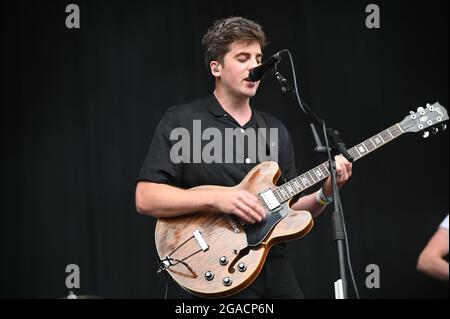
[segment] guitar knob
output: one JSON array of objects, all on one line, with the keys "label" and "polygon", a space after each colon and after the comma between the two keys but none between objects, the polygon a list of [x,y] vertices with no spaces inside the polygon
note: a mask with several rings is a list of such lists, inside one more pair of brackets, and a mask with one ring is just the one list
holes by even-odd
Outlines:
[{"label": "guitar knob", "polygon": [[441,130],[446,130],[447,126],[446,124],[442,124],[441,126]]},{"label": "guitar knob", "polygon": [[210,271],[207,271],[204,276],[207,281],[210,281],[214,279],[214,273]]},{"label": "guitar knob", "polygon": [[242,262],[241,261],[238,265],[238,269],[240,272],[244,272],[247,268],[247,266]]},{"label": "guitar knob", "polygon": [[224,277],[223,280],[223,284],[226,286],[230,286],[232,283],[232,279],[229,277]]},{"label": "guitar knob", "polygon": [[428,136],[430,135],[428,131],[424,131],[422,135],[423,139],[424,138],[430,137]]},{"label": "guitar knob", "polygon": [[433,127],[432,130],[432,134],[434,135],[438,133],[439,131],[440,130],[436,127]]},{"label": "guitar knob", "polygon": [[224,265],[228,264],[228,260],[226,256],[223,256],[219,258],[219,261],[220,265],[224,266]]}]

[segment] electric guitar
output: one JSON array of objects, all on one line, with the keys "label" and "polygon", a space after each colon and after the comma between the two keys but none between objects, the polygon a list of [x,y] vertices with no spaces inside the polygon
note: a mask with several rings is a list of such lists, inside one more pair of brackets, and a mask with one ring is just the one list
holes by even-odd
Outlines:
[{"label": "electric guitar", "polygon": [[[275,186],[281,173],[276,162],[268,161],[256,165],[235,188],[246,190],[257,196],[267,213],[266,219],[250,226],[232,214],[203,212],[175,217],[158,219],[155,232],[155,242],[160,261],[160,271],[166,271],[179,285],[192,294],[207,298],[217,298],[230,296],[242,290],[252,283],[262,269],[269,249],[277,243],[300,238],[307,234],[313,227],[313,219],[309,211],[298,211],[290,209],[290,201],[296,195],[329,177],[328,162],[323,163],[303,174],[280,186]],[[424,131],[424,137],[446,127],[445,121],[449,119],[446,109],[437,102],[424,108],[420,107],[401,121],[350,149],[349,152],[355,161],[361,158],[405,133]],[[209,189],[227,189],[223,186],[203,185],[188,190]]]}]

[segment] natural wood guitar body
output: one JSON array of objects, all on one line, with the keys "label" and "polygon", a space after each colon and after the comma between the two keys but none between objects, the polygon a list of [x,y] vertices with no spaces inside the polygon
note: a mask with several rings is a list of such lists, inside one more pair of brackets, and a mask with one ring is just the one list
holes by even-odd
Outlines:
[{"label": "natural wood guitar body", "polygon": [[[175,281],[191,293],[202,297],[211,298],[225,297],[235,294],[249,285],[257,276],[262,268],[270,247],[279,242],[300,238],[309,232],[313,225],[312,215],[306,211],[297,211],[289,209],[289,201],[282,204],[281,210],[287,214],[274,225],[272,229],[258,245],[250,247],[247,242],[247,236],[243,225],[229,215],[216,212],[198,213],[169,218],[159,218],[156,226],[155,239],[158,254],[161,260],[166,258],[166,266],[170,261],[173,265],[165,268]],[[255,195],[270,188],[275,188],[275,184],[280,175],[279,166],[274,162],[263,162],[253,168],[241,182],[235,188],[244,189]],[[208,246],[207,250],[202,250],[198,240],[193,234],[197,231],[201,233],[201,237]],[[200,189],[225,188],[221,186],[205,185],[189,189],[193,191]],[[208,274],[213,274],[213,279],[209,279]],[[229,278],[228,282],[224,282],[224,278]],[[258,227],[257,223],[250,227]],[[241,269],[237,267],[241,262]]]}]

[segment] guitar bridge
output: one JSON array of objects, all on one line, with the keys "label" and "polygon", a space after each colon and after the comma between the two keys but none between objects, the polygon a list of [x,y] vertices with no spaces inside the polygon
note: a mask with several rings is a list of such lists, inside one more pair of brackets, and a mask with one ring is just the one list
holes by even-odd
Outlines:
[{"label": "guitar bridge", "polygon": [[193,232],[193,236],[194,236],[202,251],[205,251],[209,249],[209,247],[205,240],[203,238],[199,230],[197,230]]}]

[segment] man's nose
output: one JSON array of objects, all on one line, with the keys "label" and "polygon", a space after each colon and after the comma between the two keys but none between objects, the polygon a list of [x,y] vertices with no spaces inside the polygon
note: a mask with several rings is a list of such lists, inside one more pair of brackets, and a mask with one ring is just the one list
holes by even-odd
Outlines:
[{"label": "man's nose", "polygon": [[254,68],[258,66],[259,65],[258,61],[254,60],[253,59],[251,63],[249,63],[249,67],[248,69],[249,71]]}]

